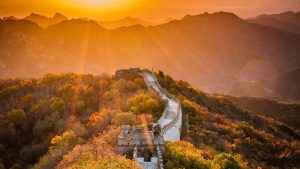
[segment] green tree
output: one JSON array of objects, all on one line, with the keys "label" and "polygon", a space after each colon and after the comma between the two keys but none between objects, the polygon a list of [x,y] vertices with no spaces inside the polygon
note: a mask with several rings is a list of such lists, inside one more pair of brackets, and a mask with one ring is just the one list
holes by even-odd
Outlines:
[{"label": "green tree", "polygon": [[193,115],[194,115],[200,110],[200,106],[196,103],[189,100],[185,98],[184,98],[182,102],[182,109],[186,110],[184,111],[190,113]]},{"label": "green tree", "polygon": [[74,86],[70,84],[66,84],[66,85],[56,90],[56,92],[57,96],[61,98],[68,99],[73,97],[75,93],[75,88]]},{"label": "green tree", "polygon": [[55,98],[54,98],[50,100],[51,103],[50,104],[51,110],[55,112],[63,112],[61,111],[65,110],[66,106],[65,101],[61,99]]},{"label": "green tree", "polygon": [[238,157],[228,153],[220,153],[215,156],[212,162],[212,164],[213,168],[222,169],[240,169],[247,168],[247,164],[244,162]]},{"label": "green tree", "polygon": [[84,111],[86,106],[84,101],[82,100],[80,100],[76,102],[76,111],[79,115],[80,114]]},{"label": "green tree", "polygon": [[28,94],[24,96],[21,100],[22,108],[23,106],[24,110],[28,110],[32,105],[35,101],[36,99],[36,97],[32,94]]},{"label": "green tree", "polygon": [[46,137],[47,137],[50,131],[52,130],[53,126],[54,123],[52,122],[51,118],[47,116],[44,120],[38,120],[35,124],[33,128],[33,133],[36,138],[40,140],[42,140]]},{"label": "green tree", "polygon": [[7,113],[7,119],[8,117],[9,121],[14,122],[16,122],[22,119],[26,118],[26,115],[24,111],[22,110],[24,109],[15,109],[11,110],[11,111]]}]

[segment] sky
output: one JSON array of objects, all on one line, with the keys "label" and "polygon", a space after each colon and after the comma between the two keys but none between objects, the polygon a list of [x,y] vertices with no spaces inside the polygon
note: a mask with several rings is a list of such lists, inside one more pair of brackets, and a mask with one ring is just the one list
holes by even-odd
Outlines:
[{"label": "sky", "polygon": [[0,0],[0,17],[9,16],[11,15],[19,17],[23,17],[32,13],[41,14],[47,16],[52,16],[57,12],[61,13],[71,18],[84,17],[101,20],[113,20],[123,18],[127,16],[136,17],[151,21],[157,21],[170,18],[179,19],[187,14],[193,15],[208,12],[216,12],[221,11],[232,12],[243,18],[253,17],[263,13],[279,13],[285,11],[293,11],[297,12],[300,11],[300,0]]}]

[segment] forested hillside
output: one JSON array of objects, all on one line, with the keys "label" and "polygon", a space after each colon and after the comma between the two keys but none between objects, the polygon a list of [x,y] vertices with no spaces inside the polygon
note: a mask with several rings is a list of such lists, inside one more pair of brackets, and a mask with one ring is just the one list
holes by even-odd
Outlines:
[{"label": "forested hillside", "polygon": [[[146,89],[142,78],[138,77],[129,77],[125,80],[107,76],[108,75],[95,76],[89,75],[67,74],[57,75],[49,74],[40,79],[9,79],[1,80],[0,87],[0,147],[1,169],[5,166],[7,168],[30,168],[31,165],[36,169],[48,169],[56,167],[60,168],[67,163],[58,164],[68,152],[74,148],[77,149],[83,148],[79,145],[91,146],[95,142],[96,148],[91,149],[76,159],[85,158],[85,155],[90,155],[99,159],[95,161],[96,165],[102,166],[107,166],[111,168],[116,165],[132,166],[136,166],[135,163],[122,157],[116,157],[114,149],[120,125],[125,124],[139,124],[146,121],[152,121],[159,116],[158,112],[162,112],[163,108],[163,104],[153,93],[149,93]],[[76,167],[77,163],[74,160],[71,166]],[[96,149],[103,154],[95,154]]]},{"label": "forested hillside", "polygon": [[[279,122],[267,117],[254,113],[243,110],[221,95],[212,95],[204,93],[194,88],[186,82],[182,81],[174,81],[170,76],[166,75],[162,72],[158,72],[157,77],[160,84],[169,91],[181,99],[184,119],[183,124],[182,139],[192,143],[203,152],[196,152],[195,156],[201,155],[204,159],[209,160],[213,154],[223,152],[228,154],[219,155],[221,159],[235,158],[239,159],[239,156],[235,156],[229,153],[240,155],[247,160],[250,168],[255,168],[259,167],[266,168],[300,168],[299,160],[300,156],[299,131],[294,131],[289,127]],[[182,158],[175,153],[167,159],[171,166],[184,163]],[[234,166],[237,164],[223,162],[229,166]],[[181,144],[177,145],[172,145],[180,150]],[[193,152],[193,147],[189,146]]]},{"label": "forested hillside", "polygon": [[[143,124],[147,122],[156,121],[163,111],[165,104],[155,93],[147,89],[142,78],[137,75],[130,75],[119,78],[106,75],[97,76],[68,73],[69,74],[47,74],[43,78],[27,79],[1,79],[0,86],[0,168],[17,169],[21,168],[50,169],[54,168],[61,169],[69,168],[74,169],[107,168],[139,168],[138,164],[130,159],[116,155],[115,148],[121,124]],[[164,161],[166,169],[176,168],[255,168],[259,167],[266,168],[276,167],[281,168],[299,168],[300,147],[298,130],[293,131],[286,125],[266,117],[242,110],[222,96],[210,95],[200,91],[183,81],[176,81],[159,70],[156,74],[160,84],[170,92],[180,99],[183,111],[182,141],[173,143],[168,142],[165,144],[166,150]]]},{"label": "forested hillside", "polygon": [[244,109],[272,118],[276,120],[284,123],[298,130],[300,130],[300,120],[299,122],[300,114],[300,104],[281,103],[277,101],[273,100],[270,100],[262,98],[241,97],[224,96],[227,98],[238,106],[239,106]]}]

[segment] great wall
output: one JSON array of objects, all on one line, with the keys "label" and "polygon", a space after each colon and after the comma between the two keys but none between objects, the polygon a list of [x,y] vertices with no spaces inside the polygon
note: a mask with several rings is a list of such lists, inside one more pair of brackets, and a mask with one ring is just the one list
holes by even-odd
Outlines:
[{"label": "great wall", "polygon": [[180,102],[172,95],[160,86],[157,79],[153,73],[146,69],[132,68],[128,69],[120,70],[116,71],[116,76],[121,77],[126,74],[137,74],[142,76],[149,90],[153,90],[155,92],[166,102],[166,106],[159,120],[155,123],[150,123],[146,126],[132,126],[126,125],[122,126],[122,131],[118,137],[117,152],[121,155],[129,155],[143,167],[143,169],[164,169],[162,156],[165,151],[164,144],[165,141],[171,141],[171,142],[180,140],[182,121],[182,112]]}]

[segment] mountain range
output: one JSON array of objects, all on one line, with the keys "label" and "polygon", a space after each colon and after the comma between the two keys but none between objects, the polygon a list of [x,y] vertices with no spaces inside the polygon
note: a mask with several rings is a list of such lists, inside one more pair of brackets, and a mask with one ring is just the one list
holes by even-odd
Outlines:
[{"label": "mountain range", "polygon": [[294,13],[296,12],[291,11],[287,11],[279,14],[270,14],[272,15],[264,14],[257,17],[248,19],[247,21],[253,23],[255,23],[267,26],[279,28],[283,30],[286,30],[295,33],[300,34],[300,24],[299,20],[300,16],[300,12]]},{"label": "mountain range", "polygon": [[[179,20],[173,20],[164,24],[146,27],[140,24],[110,29],[105,28],[97,21],[82,19],[63,19],[62,15],[57,14],[51,19],[54,23],[60,17],[61,22],[50,25],[45,24],[41,28],[41,23],[33,20],[40,18],[33,14],[24,19],[17,20],[10,18],[0,20],[0,77],[25,77],[40,76],[49,72],[57,73],[66,72],[93,73],[98,74],[105,70],[110,73],[119,68],[130,67],[143,67],[163,70],[177,79],[183,79],[208,92],[234,93],[236,84],[255,84],[265,81],[271,81],[285,73],[300,67],[300,35],[281,28],[268,26],[241,19],[233,13],[222,12],[211,13],[205,13],[193,16],[187,15]],[[264,87],[263,91],[273,90]],[[275,16],[283,21],[284,17]],[[241,92],[236,92],[235,95],[241,95]]]},{"label": "mountain range", "polygon": [[[2,18],[5,20],[10,20],[8,19],[15,20],[22,20],[22,19],[26,20],[31,21],[38,24],[41,27],[46,28],[50,26],[54,25],[63,21],[69,20],[67,17],[59,13],[54,14],[54,16],[52,17],[48,17],[41,15],[33,13],[30,14],[30,15],[23,18],[19,19],[13,16],[5,17]],[[154,25],[156,24],[137,18],[130,17],[126,17],[118,20],[109,21],[105,21],[95,20],[98,24],[107,29],[115,29],[117,28],[135,25],[141,24],[139,25],[148,26]],[[92,19],[86,18],[79,18],[79,19],[87,21],[89,21]],[[166,22],[169,21],[168,19]]]},{"label": "mountain range", "polygon": [[144,20],[137,18],[130,17],[126,17],[118,20],[112,21],[98,21],[97,23],[107,29],[116,29],[116,28],[129,26],[136,25],[142,25],[147,27],[148,26],[154,25],[155,24],[147,21],[144,21]]},{"label": "mountain range", "polygon": [[68,20],[68,18],[63,15],[59,13],[57,13],[51,18],[40,15],[33,13],[23,19],[26,20],[31,21],[36,23],[40,26],[44,28],[48,27],[48,26],[56,24],[61,22],[65,20]]}]

